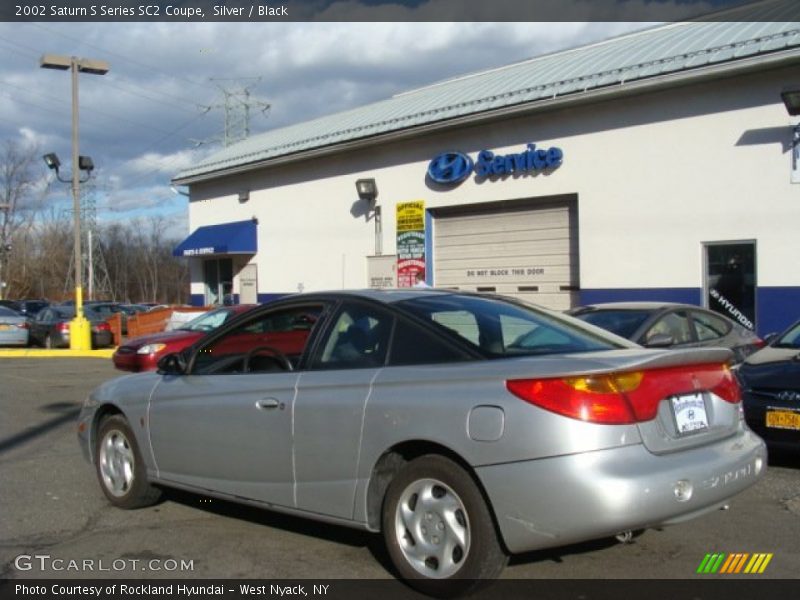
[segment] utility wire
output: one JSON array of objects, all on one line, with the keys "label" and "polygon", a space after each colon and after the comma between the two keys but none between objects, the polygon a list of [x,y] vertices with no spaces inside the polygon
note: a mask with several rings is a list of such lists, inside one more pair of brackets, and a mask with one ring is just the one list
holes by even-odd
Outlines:
[{"label": "utility wire", "polygon": [[[110,56],[113,56],[138,67],[146,70],[151,73],[159,73],[170,79],[187,83],[208,90],[209,86],[205,83],[200,83],[184,77],[177,77],[173,74],[161,70],[152,66],[130,58],[121,54],[111,51],[99,46],[89,43],[84,40],[71,36],[60,31],[46,26],[39,23],[27,23],[31,26],[73,41],[102,52]],[[188,104],[194,104],[194,102],[165,93],[159,92],[164,95]]]}]

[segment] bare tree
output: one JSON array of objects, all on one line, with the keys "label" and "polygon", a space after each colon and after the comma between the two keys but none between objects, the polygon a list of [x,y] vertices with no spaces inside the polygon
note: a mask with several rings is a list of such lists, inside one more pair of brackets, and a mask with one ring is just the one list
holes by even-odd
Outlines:
[{"label": "bare tree", "polygon": [[46,180],[44,174],[38,174],[32,165],[39,152],[37,147],[7,140],[0,149],[0,298],[8,296],[20,282],[9,271],[9,266],[12,262],[15,254],[15,242],[21,240],[29,233],[34,224],[35,216],[41,205],[47,192]]}]

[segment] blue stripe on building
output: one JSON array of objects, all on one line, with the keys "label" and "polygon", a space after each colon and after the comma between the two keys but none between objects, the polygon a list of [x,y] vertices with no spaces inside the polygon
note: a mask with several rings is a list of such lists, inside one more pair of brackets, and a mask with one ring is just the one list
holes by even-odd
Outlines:
[{"label": "blue stripe on building", "polygon": [[[800,287],[771,287],[759,286],[756,291],[756,329],[758,334],[763,336],[769,333],[782,331],[800,318]],[[580,304],[585,305],[609,302],[638,301],[676,302],[702,306],[702,288],[599,288],[597,289],[581,289],[580,294]]]}]

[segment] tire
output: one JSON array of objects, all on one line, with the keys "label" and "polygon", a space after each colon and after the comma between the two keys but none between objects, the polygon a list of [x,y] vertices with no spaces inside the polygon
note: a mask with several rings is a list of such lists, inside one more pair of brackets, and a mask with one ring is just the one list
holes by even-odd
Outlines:
[{"label": "tire", "polygon": [[402,578],[419,591],[434,596],[445,597],[469,593],[496,578],[507,564],[508,557],[501,546],[491,513],[480,491],[468,473],[453,461],[438,455],[425,455],[406,464],[388,486],[383,506],[382,527],[385,543],[392,562]]},{"label": "tire", "polygon": [[147,479],[146,468],[132,432],[125,418],[119,415],[114,415],[103,420],[98,430],[97,441],[95,449],[95,462],[98,479],[103,492],[111,503],[119,508],[130,509],[140,508],[154,504],[160,499],[161,490],[150,485]]}]

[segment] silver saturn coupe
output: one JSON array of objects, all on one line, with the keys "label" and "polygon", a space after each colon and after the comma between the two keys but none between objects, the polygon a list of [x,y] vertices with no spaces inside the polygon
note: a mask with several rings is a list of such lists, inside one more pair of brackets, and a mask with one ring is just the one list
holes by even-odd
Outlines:
[{"label": "silver saturn coupe", "polygon": [[499,575],[511,554],[682,522],[719,508],[764,475],[766,447],[744,424],[739,388],[727,365],[732,353],[726,349],[653,350],[641,347],[581,321],[505,298],[428,289],[301,294],[263,305],[245,313],[182,352],[163,357],[156,372],[128,376],[105,383],[92,393],[80,414],[79,437],[85,457],[94,464],[102,490],[113,505],[132,509],[155,503],[166,486],[381,533],[398,574],[421,591],[438,596],[466,592]]}]

